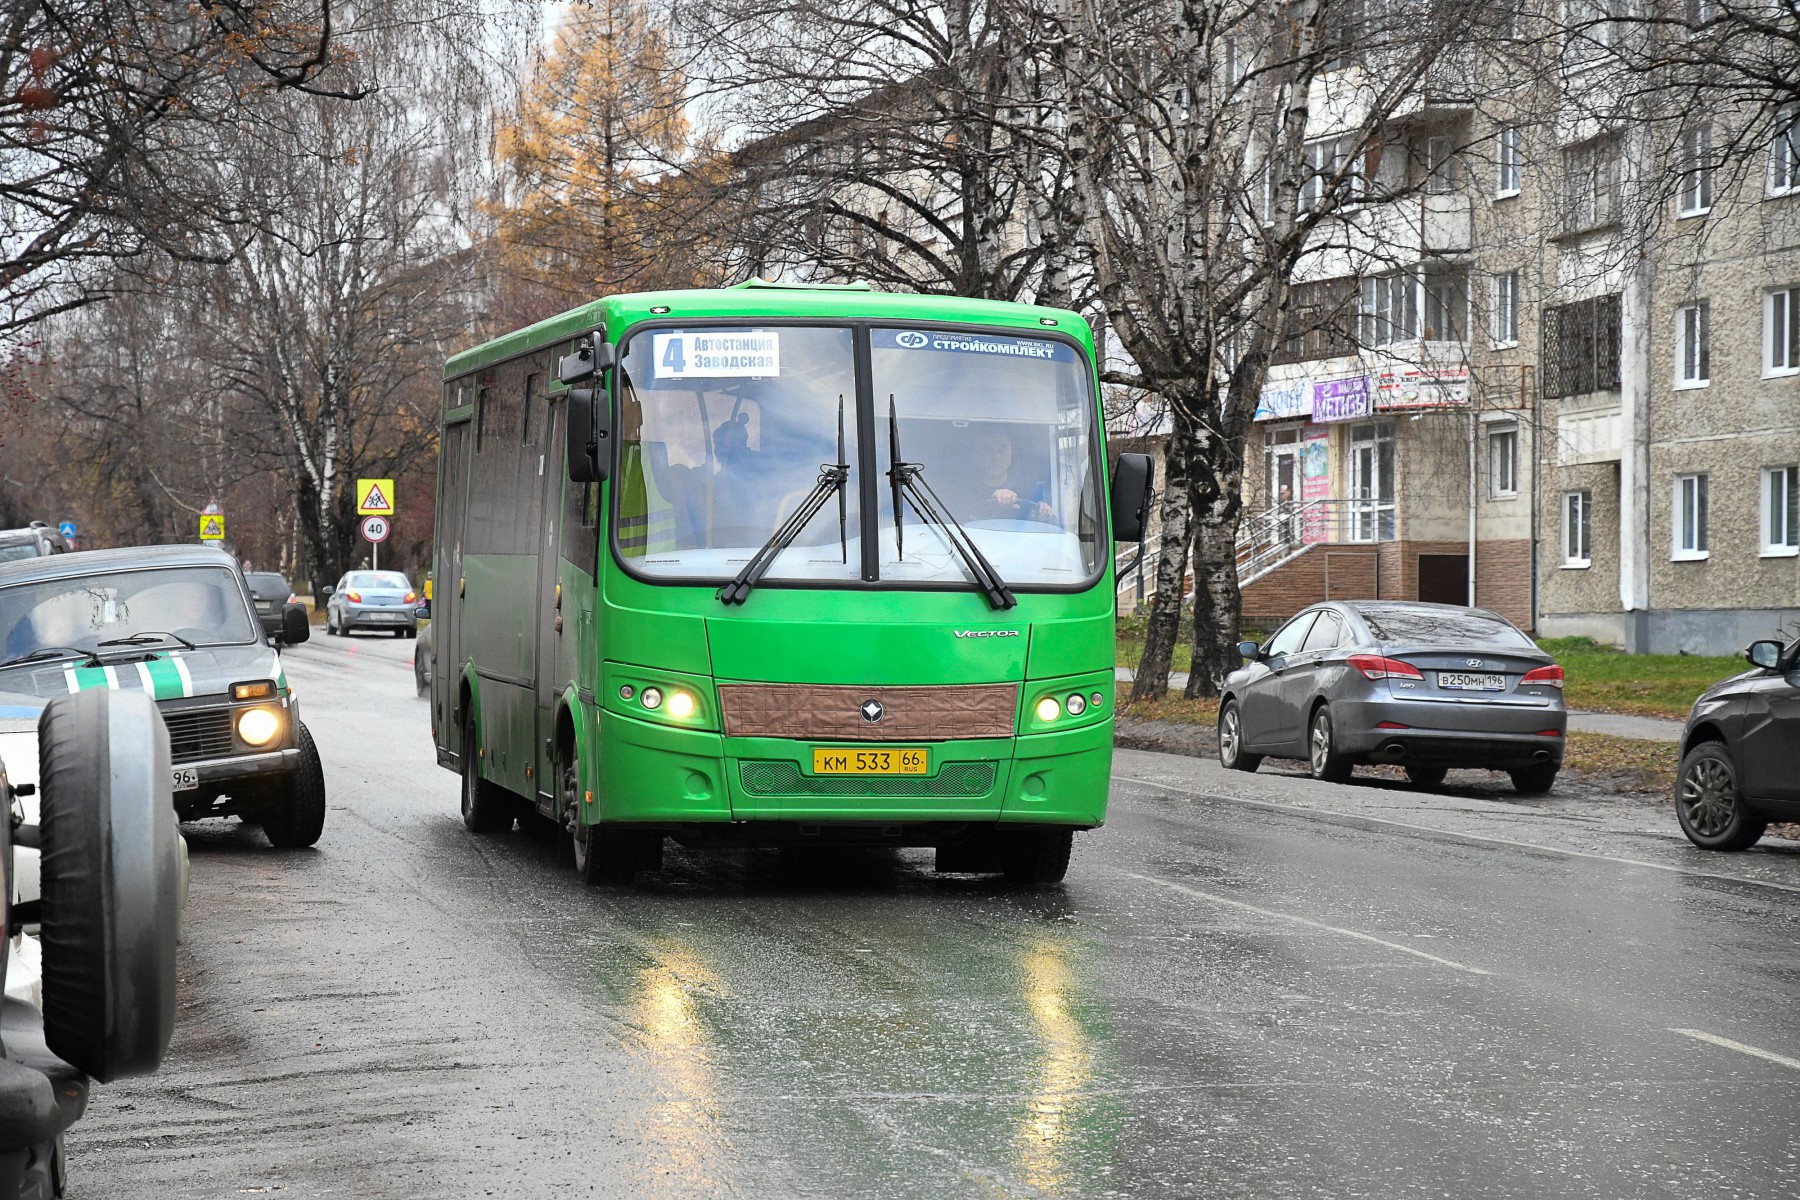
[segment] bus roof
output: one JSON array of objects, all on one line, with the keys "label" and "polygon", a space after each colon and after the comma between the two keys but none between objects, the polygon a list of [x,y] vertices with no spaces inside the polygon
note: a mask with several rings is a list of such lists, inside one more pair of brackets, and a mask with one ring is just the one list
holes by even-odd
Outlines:
[{"label": "bus roof", "polygon": [[[552,344],[563,343],[603,323],[614,331],[642,319],[667,317],[705,319],[741,317],[928,320],[1035,328],[1055,327],[1092,349],[1091,333],[1085,320],[1071,310],[950,296],[878,292],[863,284],[833,285],[781,284],[754,279],[733,287],[632,293],[602,298],[458,353],[446,361],[445,379]],[[667,313],[651,313],[652,308],[667,308]]]}]

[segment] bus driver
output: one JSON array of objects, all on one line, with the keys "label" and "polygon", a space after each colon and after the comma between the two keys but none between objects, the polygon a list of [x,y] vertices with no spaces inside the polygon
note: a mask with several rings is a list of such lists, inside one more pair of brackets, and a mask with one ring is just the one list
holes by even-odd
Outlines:
[{"label": "bus driver", "polygon": [[1054,525],[1058,523],[1055,512],[1043,499],[1043,484],[1029,485],[1015,479],[1013,467],[1014,447],[1010,437],[997,429],[981,434],[976,443],[974,468],[953,504],[955,516],[967,521],[1003,519],[1026,520]]}]

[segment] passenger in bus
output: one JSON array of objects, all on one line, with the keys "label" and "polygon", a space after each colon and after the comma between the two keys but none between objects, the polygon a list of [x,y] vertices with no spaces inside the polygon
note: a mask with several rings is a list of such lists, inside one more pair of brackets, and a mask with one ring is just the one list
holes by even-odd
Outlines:
[{"label": "passenger in bus", "polygon": [[974,469],[961,477],[966,481],[948,500],[958,520],[1025,520],[1054,525],[1059,524],[1056,513],[1045,500],[1047,488],[1042,481],[1025,481],[1021,470],[1014,466],[1015,452],[1011,437],[999,430],[989,430],[976,439]]}]

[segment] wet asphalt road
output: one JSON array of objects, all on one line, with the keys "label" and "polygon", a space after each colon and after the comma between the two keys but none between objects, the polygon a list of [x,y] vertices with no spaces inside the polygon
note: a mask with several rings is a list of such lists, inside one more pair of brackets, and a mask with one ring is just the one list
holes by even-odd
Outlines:
[{"label": "wet asphalt road", "polygon": [[798,863],[773,853],[671,854],[663,876],[630,891],[587,890],[532,836],[472,837],[457,820],[455,778],[436,767],[405,641],[320,639],[289,653],[289,670],[325,759],[332,811],[317,851],[281,853],[235,822],[188,825],[193,871],[180,1026],[158,1076],[101,1087],[69,1142],[74,1197],[346,1197],[1775,1196],[1800,1192],[1800,1151],[1788,1130],[1800,1092],[1800,847],[1721,859],[1686,850],[1650,815],[1519,807],[1475,792],[1435,798],[1270,774],[1228,778],[1207,762],[1121,752],[1110,825],[1082,839],[1065,889],[1026,895],[985,880],[935,877],[923,852]]}]

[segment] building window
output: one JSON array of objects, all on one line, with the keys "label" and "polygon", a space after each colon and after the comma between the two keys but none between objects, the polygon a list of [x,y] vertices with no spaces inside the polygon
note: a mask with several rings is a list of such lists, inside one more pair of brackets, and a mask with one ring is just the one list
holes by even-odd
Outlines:
[{"label": "building window", "polygon": [[1684,217],[1704,215],[1712,209],[1713,175],[1710,129],[1701,128],[1687,131],[1682,135],[1681,152],[1681,185],[1679,195],[1679,216]]},{"label": "building window", "polygon": [[1497,145],[1497,166],[1496,199],[1519,195],[1521,187],[1520,133],[1518,126],[1508,126],[1499,129]]},{"label": "building window", "polygon": [[1464,341],[1469,302],[1466,267],[1436,263],[1425,265],[1422,277],[1423,299],[1423,326],[1421,332],[1423,339],[1433,341],[1458,342]]},{"label": "building window", "polygon": [[1564,24],[1568,32],[1564,50],[1564,65],[1567,70],[1579,69],[1604,57],[1615,43],[1617,31],[1609,0],[1566,0],[1564,7]]},{"label": "building window", "polygon": [[1710,336],[1710,306],[1709,301],[1701,300],[1679,307],[1676,311],[1677,388],[1706,387],[1710,380],[1709,350]]},{"label": "building window", "polygon": [[1708,558],[1708,476],[1703,473],[1676,475],[1674,495],[1674,540],[1672,558],[1678,560]]},{"label": "building window", "polygon": [[1426,140],[1426,170],[1425,191],[1430,194],[1452,194],[1456,189],[1457,184],[1456,173],[1457,162],[1455,150],[1455,139],[1447,135],[1434,135]]},{"label": "building window", "polygon": [[1761,552],[1765,556],[1792,556],[1800,554],[1800,466],[1766,467],[1762,473],[1763,530]]},{"label": "building window", "polygon": [[1356,284],[1351,278],[1299,283],[1290,290],[1289,303],[1283,326],[1283,336],[1271,356],[1271,362],[1276,364],[1308,361],[1353,354],[1357,351],[1355,310]]},{"label": "building window", "polygon": [[1591,493],[1584,490],[1565,492],[1562,499],[1562,542],[1565,567],[1588,567],[1591,563]]},{"label": "building window", "polygon": [[1771,195],[1783,195],[1800,190],[1800,105],[1789,106],[1778,113],[1775,125],[1775,137],[1771,147],[1769,169],[1768,190]]},{"label": "building window", "polygon": [[1360,196],[1362,189],[1362,163],[1351,163],[1353,138],[1346,137],[1309,142],[1306,146],[1307,176],[1303,182],[1298,199],[1301,212],[1315,211],[1323,206],[1328,196],[1334,196],[1341,203]]},{"label": "building window", "polygon": [[1765,297],[1765,377],[1800,373],[1800,285],[1768,292]]},{"label": "building window", "polygon": [[1507,425],[1491,427],[1488,434],[1489,493],[1492,498],[1514,498],[1518,492],[1518,430],[1516,426]]},{"label": "building window", "polygon": [[1618,220],[1621,164],[1618,141],[1611,137],[1603,137],[1563,150],[1564,182],[1562,233],[1570,235],[1610,226]]},{"label": "building window", "polygon": [[1618,293],[1542,309],[1540,320],[1540,385],[1542,395],[1551,399],[1620,388],[1621,309]]},{"label": "building window", "polygon": [[1493,276],[1492,338],[1495,348],[1515,346],[1519,337],[1519,306],[1520,272],[1516,270]]},{"label": "building window", "polygon": [[1367,347],[1380,347],[1417,338],[1418,324],[1418,282],[1415,274],[1403,273],[1364,280],[1362,285],[1361,340]]}]

